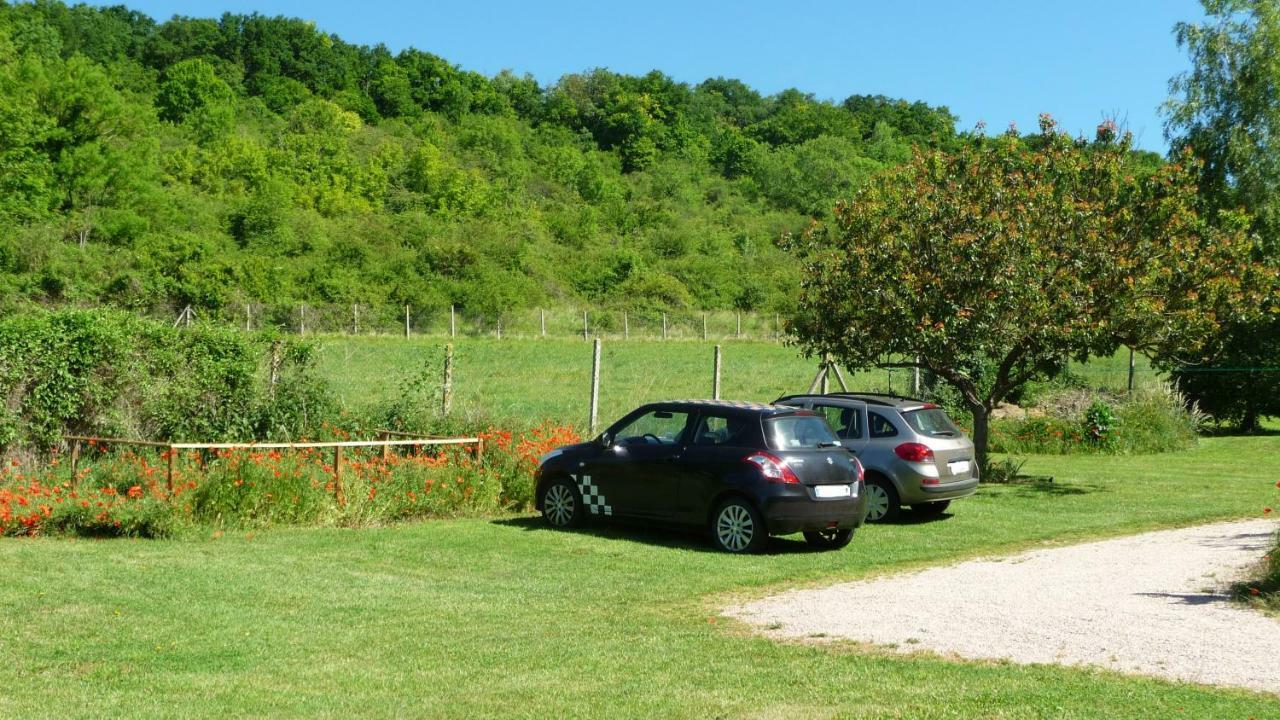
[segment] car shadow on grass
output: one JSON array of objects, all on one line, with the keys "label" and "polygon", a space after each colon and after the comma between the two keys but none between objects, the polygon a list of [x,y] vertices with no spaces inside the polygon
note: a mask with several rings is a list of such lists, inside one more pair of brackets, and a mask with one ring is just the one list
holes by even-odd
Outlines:
[{"label": "car shadow on grass", "polygon": [[[555,528],[548,526],[542,518],[537,516],[494,519],[493,524],[534,532],[565,533],[591,536],[602,539],[635,542],[668,549],[729,555],[715,548],[705,532],[686,529],[657,527],[619,520],[608,521],[594,520],[574,528]],[[768,545],[758,556],[783,555],[817,553],[829,551],[809,546],[800,535],[770,537]],[[858,533],[867,531],[865,525]]]}]

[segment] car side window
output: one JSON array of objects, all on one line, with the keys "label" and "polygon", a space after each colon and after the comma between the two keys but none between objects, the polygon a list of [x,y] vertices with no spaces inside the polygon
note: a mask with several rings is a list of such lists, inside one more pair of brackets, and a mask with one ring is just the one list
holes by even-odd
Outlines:
[{"label": "car side window", "polygon": [[694,446],[740,446],[744,444],[749,426],[748,421],[742,418],[703,413],[700,418],[693,440]]},{"label": "car side window", "polygon": [[842,439],[859,439],[862,435],[860,413],[854,408],[815,404],[812,409],[827,420],[828,424],[834,429],[838,437]]},{"label": "car side window", "polygon": [[689,421],[689,413],[685,412],[662,410],[654,410],[642,415],[618,430],[615,436],[615,443],[622,445],[673,445],[679,442]]},{"label": "car side window", "polygon": [[881,438],[892,437],[898,435],[898,431],[894,425],[886,418],[878,413],[869,410],[868,415],[868,424],[871,438]]}]

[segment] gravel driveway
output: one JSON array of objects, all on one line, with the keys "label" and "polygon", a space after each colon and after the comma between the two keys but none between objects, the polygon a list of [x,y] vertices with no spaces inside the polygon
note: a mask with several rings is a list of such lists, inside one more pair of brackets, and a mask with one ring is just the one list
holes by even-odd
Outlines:
[{"label": "gravel driveway", "polygon": [[[792,591],[725,610],[725,614],[758,626],[777,637],[802,638],[822,635],[886,645],[900,652],[929,651],[966,658],[1097,666],[1170,679],[1280,693],[1280,620],[1231,604],[1220,592],[1266,552],[1280,524],[1257,520],[1214,524],[1030,552],[1007,557],[969,561],[946,567],[817,589]],[[857,541],[844,552],[857,552]]]}]

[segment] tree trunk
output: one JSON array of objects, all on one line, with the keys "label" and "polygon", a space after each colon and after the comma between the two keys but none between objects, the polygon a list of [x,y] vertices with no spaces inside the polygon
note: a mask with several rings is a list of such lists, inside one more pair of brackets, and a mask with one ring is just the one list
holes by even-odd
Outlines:
[{"label": "tree trunk", "polygon": [[1258,430],[1259,414],[1252,403],[1248,403],[1240,424],[1240,432],[1247,434],[1252,434]]},{"label": "tree trunk", "polygon": [[975,458],[981,475],[985,475],[987,468],[989,429],[989,410],[984,405],[970,406],[973,419],[972,441],[975,447]]}]

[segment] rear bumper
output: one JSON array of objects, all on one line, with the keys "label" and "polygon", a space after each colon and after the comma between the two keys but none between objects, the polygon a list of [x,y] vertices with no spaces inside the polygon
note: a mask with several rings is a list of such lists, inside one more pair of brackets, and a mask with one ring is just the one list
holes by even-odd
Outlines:
[{"label": "rear bumper", "polygon": [[866,514],[866,493],[860,491],[857,498],[823,499],[813,499],[806,490],[801,489],[802,495],[779,495],[765,498],[761,505],[761,511],[770,535],[781,535],[832,528],[843,529],[853,529],[862,525]]},{"label": "rear bumper", "polygon": [[910,482],[903,483],[904,487],[900,490],[901,502],[907,505],[963,498],[974,494],[979,484],[979,478],[973,477],[968,479],[936,485],[927,485],[921,484],[921,478],[912,478]]}]

